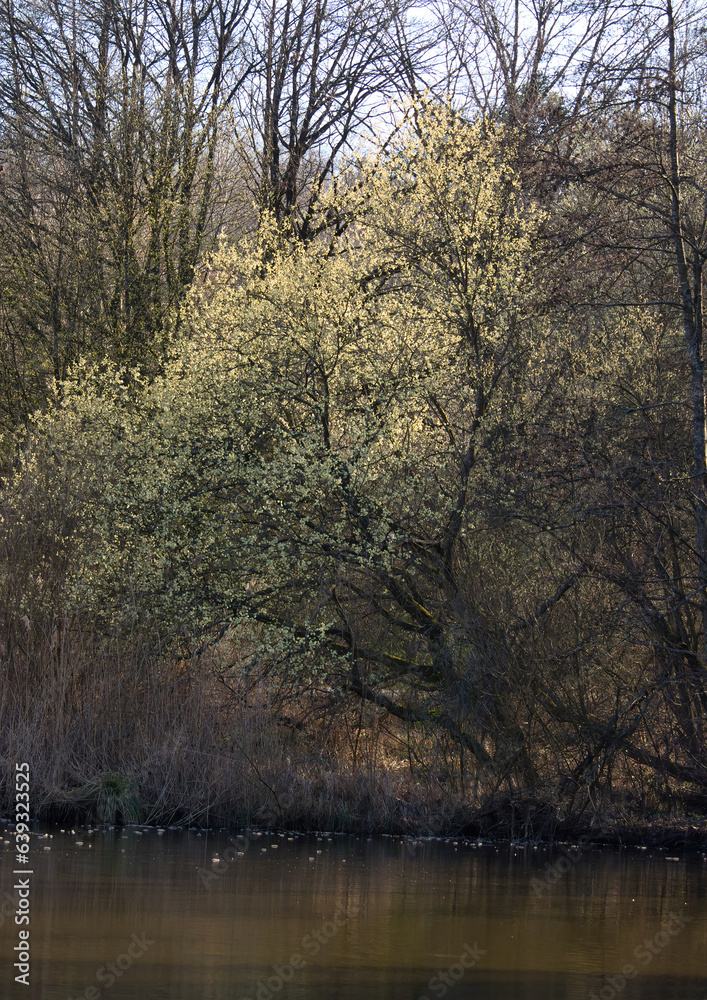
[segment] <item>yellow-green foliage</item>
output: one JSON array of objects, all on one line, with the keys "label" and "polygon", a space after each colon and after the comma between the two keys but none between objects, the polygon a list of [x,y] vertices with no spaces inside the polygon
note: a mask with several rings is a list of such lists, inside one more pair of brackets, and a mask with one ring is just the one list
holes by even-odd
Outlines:
[{"label": "yellow-green foliage", "polygon": [[372,158],[366,165],[366,182],[348,196],[358,216],[362,205],[367,209],[360,228],[362,243],[390,267],[405,265],[413,273],[415,286],[431,305],[436,322],[448,322],[479,355],[492,347],[497,350],[507,333],[509,315],[523,313],[524,280],[532,269],[532,243],[540,213],[523,199],[515,164],[515,141],[513,131],[484,118],[471,123],[452,110],[423,101],[409,108],[398,146]]},{"label": "yellow-green foliage", "polygon": [[197,635],[257,614],[276,653],[293,641],[309,648],[333,626],[332,587],[373,576],[380,585],[411,568],[416,550],[436,544],[463,499],[462,516],[474,499],[467,492],[469,455],[484,448],[482,434],[509,403],[504,380],[513,360],[531,349],[522,323],[524,288],[531,263],[535,215],[522,201],[514,173],[512,137],[497,125],[465,122],[450,111],[422,104],[410,110],[409,124],[389,151],[382,148],[365,164],[359,182],[322,206],[354,214],[355,223],[340,240],[289,247],[266,225],[252,244],[224,248],[212,259],[208,280],[193,290],[184,312],[181,339],[162,376],[145,385],[135,372],[75,370],[50,415],[37,418],[19,482],[36,482],[44,507],[70,508],[70,526],[52,542],[66,557],[68,600],[110,630],[145,621],[173,634]]}]

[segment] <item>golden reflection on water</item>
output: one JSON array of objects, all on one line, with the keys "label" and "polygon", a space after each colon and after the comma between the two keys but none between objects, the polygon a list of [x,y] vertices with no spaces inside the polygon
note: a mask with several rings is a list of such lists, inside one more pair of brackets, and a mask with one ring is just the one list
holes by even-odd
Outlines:
[{"label": "golden reflection on water", "polygon": [[[9,917],[0,926],[0,997],[26,997],[30,1000],[152,1000],[274,1000],[414,1000],[446,996],[455,1000],[677,1000],[707,1000],[707,862],[698,853],[667,861],[665,852],[497,847],[463,842],[403,841],[399,838],[300,837],[272,834],[237,839],[227,834],[127,829],[89,832],[75,829],[75,833],[52,830],[53,839],[32,838],[31,987],[15,984],[12,951],[18,931]],[[2,892],[13,889],[11,844],[2,844]]]}]

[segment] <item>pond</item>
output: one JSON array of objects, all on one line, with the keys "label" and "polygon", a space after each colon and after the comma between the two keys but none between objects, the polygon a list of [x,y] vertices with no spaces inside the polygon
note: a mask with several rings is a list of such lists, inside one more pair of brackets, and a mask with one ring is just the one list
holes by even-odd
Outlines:
[{"label": "pond", "polygon": [[[707,864],[704,854],[634,849],[598,849],[585,844],[549,848],[484,844],[459,840],[420,840],[270,833],[249,835],[140,828],[94,829],[45,829],[31,838],[30,875],[17,875],[12,834],[5,829],[2,845],[0,996],[39,1000],[273,1000],[433,1000],[615,1000],[707,1000]],[[29,884],[30,987],[15,982],[19,929],[14,918],[18,892],[13,887],[23,880]]]}]

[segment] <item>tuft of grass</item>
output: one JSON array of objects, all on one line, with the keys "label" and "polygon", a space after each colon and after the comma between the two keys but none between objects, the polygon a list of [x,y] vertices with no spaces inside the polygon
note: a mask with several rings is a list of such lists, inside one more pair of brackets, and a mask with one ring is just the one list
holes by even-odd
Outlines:
[{"label": "tuft of grass", "polygon": [[80,787],[67,792],[67,799],[85,810],[89,818],[112,825],[120,821],[126,824],[141,822],[143,809],[133,781],[117,771],[111,771],[97,776]]}]

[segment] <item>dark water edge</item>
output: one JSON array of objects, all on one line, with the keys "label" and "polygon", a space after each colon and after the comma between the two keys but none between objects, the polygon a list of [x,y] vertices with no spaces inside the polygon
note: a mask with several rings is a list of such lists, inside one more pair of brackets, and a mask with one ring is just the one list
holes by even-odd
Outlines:
[{"label": "dark water edge", "polygon": [[[344,808],[342,815],[334,811],[326,816],[280,813],[274,808],[259,808],[256,816],[228,817],[217,813],[197,821],[190,815],[158,814],[158,820],[150,819],[146,825],[185,829],[225,828],[236,833],[245,828],[275,828],[300,835],[327,829],[354,836],[389,835],[409,838],[435,836],[490,840],[496,843],[554,844],[570,840],[617,847],[638,847],[707,850],[707,816],[700,814],[635,815],[622,817],[610,812],[561,817],[546,802],[534,808],[527,803],[513,803],[505,797],[499,797],[478,808],[440,807],[437,812],[418,809],[416,803],[395,803],[396,809],[386,808],[384,822],[357,815],[354,809]],[[95,811],[72,807],[64,803],[45,802],[37,819],[43,827],[87,826],[96,821]],[[5,816],[0,815],[0,824],[10,822],[11,807],[4,805]],[[131,824],[120,817],[124,825]]]},{"label": "dark water edge", "polygon": [[5,904],[13,894],[14,839],[8,826],[0,844],[2,916],[0,927],[0,996],[48,1000],[141,1000],[154,997],[172,1000],[330,1000],[416,1000],[446,996],[453,1000],[615,1000],[707,1000],[707,856],[699,852],[601,848],[578,842],[552,847],[493,844],[457,838],[362,837],[259,831],[239,835],[225,831],[128,828],[43,828],[31,837],[31,986],[15,984],[12,965],[18,930]]}]

